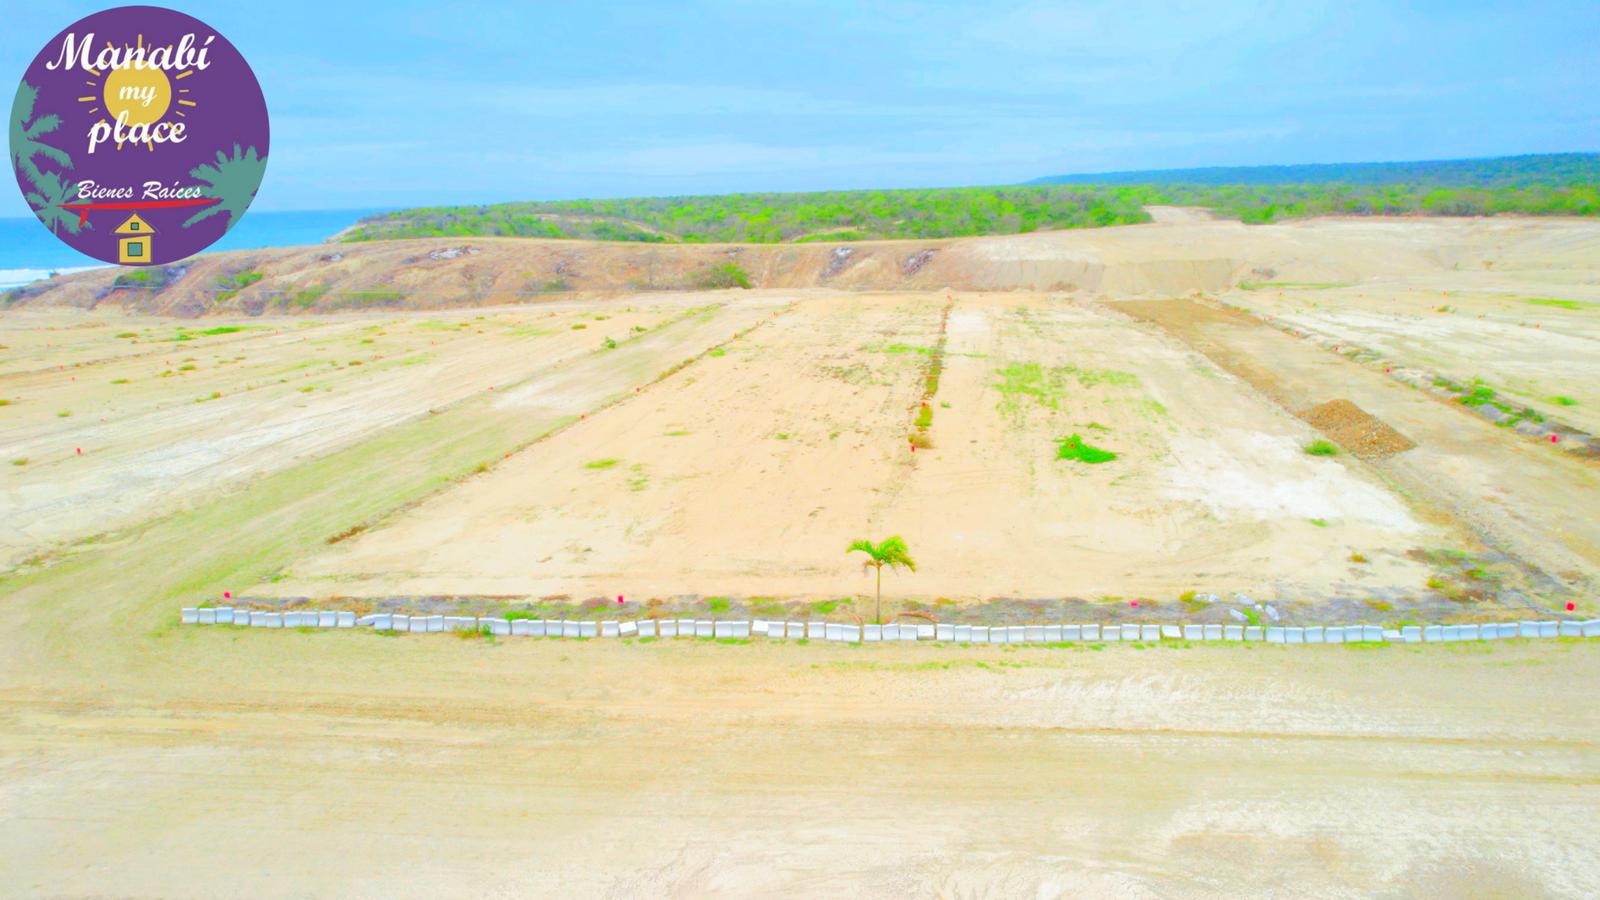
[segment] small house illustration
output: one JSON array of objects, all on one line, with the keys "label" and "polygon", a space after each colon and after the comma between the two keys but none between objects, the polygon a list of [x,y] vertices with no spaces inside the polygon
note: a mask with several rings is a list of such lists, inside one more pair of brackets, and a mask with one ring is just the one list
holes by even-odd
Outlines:
[{"label": "small house illustration", "polygon": [[114,231],[119,237],[119,245],[118,262],[123,263],[149,263],[152,259],[151,235],[155,232],[150,225],[134,213]]}]

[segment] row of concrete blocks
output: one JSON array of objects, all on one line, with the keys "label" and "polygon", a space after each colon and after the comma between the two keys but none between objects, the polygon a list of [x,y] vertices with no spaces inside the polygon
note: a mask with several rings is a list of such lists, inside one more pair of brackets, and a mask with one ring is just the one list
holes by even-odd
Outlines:
[{"label": "row of concrete blocks", "polygon": [[360,627],[417,633],[485,630],[496,635],[581,638],[610,637],[669,637],[803,639],[857,642],[934,640],[961,643],[1051,643],[1093,641],[1262,641],[1281,644],[1310,644],[1379,642],[1430,643],[1522,638],[1600,637],[1600,619],[1457,625],[1407,626],[1392,630],[1375,626],[1307,626],[1175,625],[1168,624],[983,626],[940,624],[855,625],[815,622],[668,619],[581,621],[433,615],[372,614],[358,618],[353,612],[268,612],[210,608],[183,608],[183,624],[232,624],[259,627]]}]

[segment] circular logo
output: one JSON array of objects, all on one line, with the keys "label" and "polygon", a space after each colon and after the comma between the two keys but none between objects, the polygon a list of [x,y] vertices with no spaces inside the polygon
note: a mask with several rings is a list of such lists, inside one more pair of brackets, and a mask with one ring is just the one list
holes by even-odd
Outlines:
[{"label": "circular logo", "polygon": [[265,101],[253,73],[235,47],[208,25],[187,15],[161,7],[129,6],[98,12],[77,21],[47,43],[24,74],[9,115],[10,158],[25,199],[43,226],[80,252],[109,263],[134,266],[163,264],[198,253],[219,239],[244,214],[260,185],[267,161],[269,130]]}]

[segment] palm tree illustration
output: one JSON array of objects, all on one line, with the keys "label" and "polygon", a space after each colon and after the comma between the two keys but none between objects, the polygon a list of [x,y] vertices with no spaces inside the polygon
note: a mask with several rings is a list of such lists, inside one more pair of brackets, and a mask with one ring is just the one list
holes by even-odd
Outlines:
[{"label": "palm tree illustration", "polygon": [[58,115],[34,116],[38,89],[24,82],[19,87],[13,104],[9,121],[9,144],[13,164],[34,189],[24,191],[24,198],[32,205],[41,221],[55,233],[63,226],[73,233],[80,231],[78,216],[60,208],[59,204],[69,202],[75,192],[76,182],[57,173],[43,171],[35,159],[40,157],[55,163],[64,170],[72,169],[72,161],[67,153],[40,140],[42,136],[56,131],[62,123]]},{"label": "palm tree illustration", "polygon": [[189,175],[204,184],[202,195],[220,201],[204,208],[182,224],[186,228],[217,213],[224,212],[228,214],[227,228],[231,228],[251,202],[263,177],[266,162],[265,157],[258,156],[256,148],[241,149],[240,144],[235,144],[231,155],[218,150],[216,164],[203,164],[191,170]]},{"label": "palm tree illustration", "polygon": [[892,569],[902,567],[914,572],[916,568],[915,562],[909,555],[908,549],[903,539],[898,536],[892,536],[877,544],[865,539],[858,539],[851,543],[846,552],[862,552],[868,555],[868,559],[863,563],[863,568],[871,567],[876,569],[876,577],[877,585],[874,621],[881,624],[881,578],[883,567],[888,566]]}]

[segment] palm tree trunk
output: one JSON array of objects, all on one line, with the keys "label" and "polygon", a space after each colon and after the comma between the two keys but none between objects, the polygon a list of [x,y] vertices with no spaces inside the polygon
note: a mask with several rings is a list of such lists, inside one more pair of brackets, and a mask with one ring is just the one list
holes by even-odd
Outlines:
[{"label": "palm tree trunk", "polygon": [[876,577],[877,583],[876,590],[875,621],[877,624],[881,624],[881,575],[882,565],[876,566]]}]

